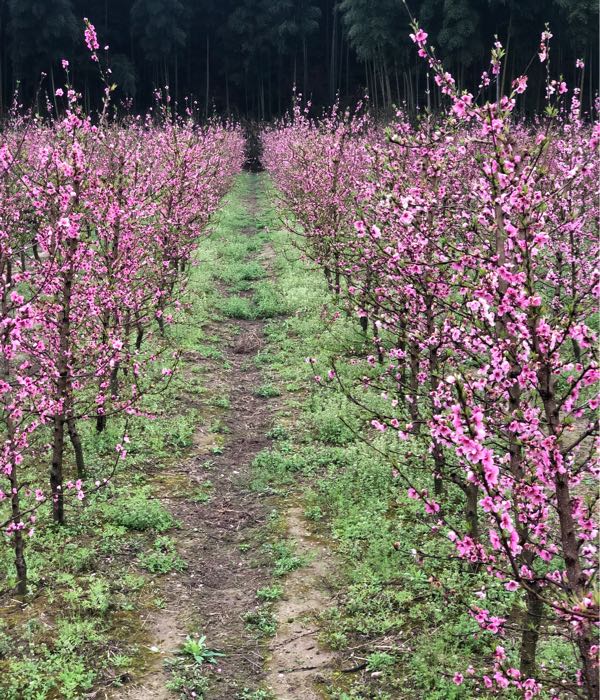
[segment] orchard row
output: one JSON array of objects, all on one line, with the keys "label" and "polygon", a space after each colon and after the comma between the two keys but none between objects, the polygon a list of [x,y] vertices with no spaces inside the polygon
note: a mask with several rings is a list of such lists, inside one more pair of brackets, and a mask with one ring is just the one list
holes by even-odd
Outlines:
[{"label": "orchard row", "polygon": [[[64,523],[66,501],[79,499],[110,482],[110,477],[89,477],[79,429],[83,421],[93,421],[101,433],[113,416],[135,415],[143,395],[169,381],[175,361],[165,330],[175,313],[183,313],[183,293],[192,257],[210,216],[243,164],[244,139],[238,127],[213,124],[201,128],[175,118],[158,104],[153,116],[113,124],[106,112],[94,121],[83,113],[79,97],[68,85],[55,91],[64,111],[50,123],[37,118],[15,118],[0,137],[0,421],[5,435],[2,444],[0,498],[8,508],[2,527],[14,549],[19,593],[27,592],[25,542],[33,534],[40,507],[51,507],[55,523]],[[125,457],[129,439],[125,431],[115,449],[115,467]],[[85,36],[93,59],[98,45],[90,24]],[[76,474],[64,458],[68,442],[75,456]]]},{"label": "orchard row", "polygon": [[[359,110],[353,115],[336,111],[317,122],[298,106],[290,118],[264,133],[264,162],[294,219],[289,225],[300,237],[305,254],[320,266],[343,311],[355,316],[363,334],[362,348],[355,345],[324,369],[315,366],[317,382],[337,384],[368,414],[373,443],[386,450],[398,481],[421,505],[433,538],[442,538],[455,564],[461,591],[469,591],[469,613],[490,650],[477,667],[457,668],[454,683],[471,685],[477,695],[515,694],[528,698],[597,697],[597,524],[593,516],[597,500],[597,396],[598,204],[597,198],[599,126],[581,118],[578,90],[548,76],[546,113],[534,124],[521,124],[512,113],[527,84],[526,75],[516,79],[508,96],[486,100],[501,70],[503,48],[496,43],[489,71],[482,76],[479,96],[459,92],[427,43],[427,33],[415,26],[412,40],[447,98],[447,114],[425,115],[416,127],[400,114],[385,133]],[[552,668],[538,662],[539,645],[547,638],[567,639],[573,647],[571,662]],[[538,58],[548,64],[550,32],[543,32]],[[342,362],[353,366],[355,382],[339,370]],[[434,582],[457,594],[456,580]]]}]

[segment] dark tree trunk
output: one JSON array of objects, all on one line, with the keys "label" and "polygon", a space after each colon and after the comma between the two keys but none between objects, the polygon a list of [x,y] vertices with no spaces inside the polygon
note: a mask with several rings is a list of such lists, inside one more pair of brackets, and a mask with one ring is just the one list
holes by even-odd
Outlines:
[{"label": "dark tree trunk", "polygon": [[80,478],[84,478],[85,474],[85,464],[83,448],[79,433],[77,428],[75,419],[72,416],[67,419],[67,424],[70,440],[74,451],[76,464],[77,476]]},{"label": "dark tree trunk", "polygon": [[52,446],[52,461],[50,475],[50,480],[52,499],[53,518],[56,523],[60,524],[64,524],[64,496],[62,488],[63,480],[64,427],[64,419],[62,415],[58,415],[54,417],[53,441]]},{"label": "dark tree trunk", "polygon": [[543,603],[539,596],[535,590],[526,591],[526,610],[521,641],[520,656],[520,671],[524,679],[533,678],[536,672],[536,663],[537,649],[543,612]]}]

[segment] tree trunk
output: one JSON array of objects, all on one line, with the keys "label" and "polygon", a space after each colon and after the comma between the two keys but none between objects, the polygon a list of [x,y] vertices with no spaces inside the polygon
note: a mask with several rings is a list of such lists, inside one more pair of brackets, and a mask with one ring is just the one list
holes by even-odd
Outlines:
[{"label": "tree trunk", "polygon": [[209,102],[210,80],[210,42],[209,35],[207,32],[206,37],[206,83],[205,106],[205,118],[208,119],[209,111]]},{"label": "tree trunk", "polygon": [[409,350],[410,376],[409,397],[409,411],[413,425],[413,433],[417,436],[420,432],[420,420],[418,404],[418,379],[419,363],[418,352],[412,344]]},{"label": "tree trunk", "polygon": [[[438,496],[444,493],[443,475],[445,470],[445,461],[443,451],[441,447],[435,439],[432,445],[432,454],[434,461],[434,493]],[[430,402],[432,415],[435,415],[436,411],[434,396],[439,383],[438,372],[438,349],[435,344],[431,343],[429,347],[429,352],[430,396]],[[433,312],[434,306],[434,301],[431,296],[427,296],[425,301],[426,303],[427,333],[430,340],[435,332],[435,321]]]},{"label": "tree trunk", "polygon": [[85,465],[83,448],[78,430],[77,428],[75,419],[71,416],[67,420],[67,424],[70,440],[74,451],[76,464],[77,476],[80,478],[84,478],[85,474]]},{"label": "tree trunk", "polygon": [[[15,559],[15,566],[17,577],[17,586],[16,591],[18,595],[23,596],[27,594],[27,568],[24,553],[25,541],[24,543],[23,529],[19,528],[21,521],[20,494],[18,486],[17,471],[17,466],[13,463],[11,473],[9,479],[11,487],[11,510],[12,522],[16,527],[12,534]],[[9,418],[8,432],[10,441],[11,433],[15,435]]]},{"label": "tree trunk", "polygon": [[64,442],[64,418],[62,414],[54,417],[54,424],[52,450],[52,462],[50,476],[50,482],[52,497],[53,518],[56,523],[60,524],[64,524],[64,496],[62,487],[63,481],[63,464]]},{"label": "tree trunk", "polygon": [[[60,412],[54,415],[54,427],[52,449],[52,462],[50,476],[50,482],[53,501],[53,515],[55,522],[62,524],[64,520],[63,469],[64,449],[64,432],[65,422],[72,402],[69,392],[70,388],[68,359],[71,351],[70,339],[70,314],[73,279],[74,275],[73,262],[64,274],[62,285],[62,297],[60,301],[63,310],[58,319],[59,337],[59,350],[57,362],[58,375],[56,397],[61,404]],[[73,255],[78,242],[73,240],[69,253]]]},{"label": "tree trunk", "polygon": [[520,656],[520,671],[524,679],[534,678],[536,670],[536,657],[539,635],[543,612],[543,603],[536,591],[526,591],[526,610],[521,641]]},{"label": "tree trunk", "polygon": [[466,496],[465,517],[467,525],[467,530],[469,535],[474,541],[478,541],[479,537],[479,528],[478,513],[477,509],[479,496],[479,489],[477,485],[468,483],[466,486]]}]

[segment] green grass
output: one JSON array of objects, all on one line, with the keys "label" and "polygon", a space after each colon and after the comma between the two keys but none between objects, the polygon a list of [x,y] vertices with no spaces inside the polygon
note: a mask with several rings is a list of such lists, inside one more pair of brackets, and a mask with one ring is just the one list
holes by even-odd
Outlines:
[{"label": "green grass", "polygon": [[175,571],[182,571],[188,566],[179,556],[176,549],[176,545],[172,538],[165,536],[156,538],[151,551],[142,553],[138,558],[138,563],[141,568],[155,574],[166,574]]},{"label": "green grass", "polygon": [[237,296],[230,296],[224,300],[222,308],[224,315],[229,318],[244,320],[251,320],[256,318],[257,312],[249,298]]},{"label": "green grass", "polygon": [[246,627],[260,637],[272,637],[276,634],[277,628],[277,621],[271,609],[268,605],[262,605],[264,606],[248,612],[244,616],[244,620]]},{"label": "green grass", "polygon": [[307,557],[295,553],[295,544],[290,541],[280,540],[265,544],[264,548],[271,558],[273,566],[273,575],[276,577],[282,577],[291,572],[304,566],[307,562]]},{"label": "green grass", "polygon": [[255,392],[256,396],[263,398],[272,398],[277,397],[281,395],[281,391],[277,386],[270,384],[263,384]]},{"label": "green grass", "polygon": [[257,590],[256,594],[258,599],[265,602],[274,602],[280,599],[283,594],[283,590],[282,586],[278,585],[272,585]]}]

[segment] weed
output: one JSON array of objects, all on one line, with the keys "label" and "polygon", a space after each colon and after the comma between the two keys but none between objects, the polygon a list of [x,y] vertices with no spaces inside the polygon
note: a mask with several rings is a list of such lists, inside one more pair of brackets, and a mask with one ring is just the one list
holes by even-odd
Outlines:
[{"label": "weed", "polygon": [[380,672],[387,673],[392,670],[396,663],[396,658],[391,654],[384,652],[373,652],[367,656],[367,670],[373,672]]},{"label": "weed", "polygon": [[154,574],[165,574],[174,571],[182,571],[187,567],[186,563],[181,559],[177,553],[174,541],[170,538],[166,536],[161,536],[156,539],[151,552],[141,554],[138,558],[138,562],[141,567]]},{"label": "weed", "polygon": [[187,637],[180,650],[178,653],[185,656],[190,656],[194,660],[196,664],[201,664],[205,662],[212,664],[216,663],[217,658],[224,656],[224,654],[209,648],[206,643],[206,635],[201,636]]},{"label": "weed", "polygon": [[274,700],[273,694],[269,691],[261,689],[253,690],[248,689],[244,688],[242,692],[238,696],[238,700]]},{"label": "weed", "polygon": [[250,300],[244,297],[236,296],[230,296],[225,301],[223,305],[223,312],[226,317],[237,319],[250,320],[256,318],[256,312],[252,305]]},{"label": "weed", "polygon": [[289,439],[289,433],[285,426],[281,425],[282,424],[277,424],[267,433],[267,437],[273,440],[285,440]]},{"label": "weed", "polygon": [[212,359],[220,361],[224,359],[224,355],[222,351],[209,345],[200,345],[197,349],[198,353],[205,359]]},{"label": "weed", "polygon": [[215,397],[210,401],[210,405],[218,408],[225,409],[230,409],[230,401],[228,397],[223,395],[224,396],[219,396]]},{"label": "weed", "polygon": [[321,521],[324,517],[324,513],[320,505],[313,505],[311,506],[307,506],[304,511],[304,515],[308,520],[315,521]]},{"label": "weed", "polygon": [[231,432],[230,428],[220,419],[215,419],[212,423],[209,428],[209,432],[213,433],[222,434],[227,434]]},{"label": "weed", "polygon": [[307,558],[296,554],[292,543],[283,540],[266,544],[264,549],[271,555],[274,564],[273,575],[277,577],[283,576],[292,571],[304,566],[307,562]]},{"label": "weed", "polygon": [[347,647],[349,641],[347,635],[343,632],[325,630],[319,637],[321,643],[333,650],[341,650]]},{"label": "weed", "polygon": [[263,606],[252,611],[247,612],[243,617],[246,626],[260,636],[269,637],[274,636],[277,630],[277,622],[270,608],[266,606]]},{"label": "weed", "polygon": [[280,396],[281,392],[278,388],[270,384],[266,384],[261,386],[255,391],[255,395],[262,398],[272,398]]},{"label": "weed", "polygon": [[254,296],[254,302],[256,306],[256,316],[259,318],[272,318],[286,314],[288,310],[284,299],[280,292],[275,287],[272,283],[265,282],[257,285]]},{"label": "weed", "polygon": [[212,493],[213,485],[210,480],[206,480],[201,486],[200,488],[196,489],[194,493],[191,498],[192,501],[198,503],[206,503],[210,501],[212,497]]},{"label": "weed", "polygon": [[282,597],[283,593],[283,588],[278,585],[271,585],[273,586],[264,587],[257,590],[256,594],[258,599],[262,601],[269,602],[273,602],[278,600]]},{"label": "weed", "polygon": [[148,490],[142,490],[127,498],[121,498],[113,505],[108,505],[105,511],[107,519],[113,524],[120,525],[130,530],[144,531],[151,530],[161,533],[171,528],[176,524],[172,516],[162,505],[158,500],[149,498]]},{"label": "weed", "polygon": [[170,677],[166,684],[167,689],[177,694],[181,700],[187,700],[191,698],[202,700],[209,685],[209,680],[204,674],[203,667],[195,663],[182,658],[165,660],[165,665],[169,672]]}]

